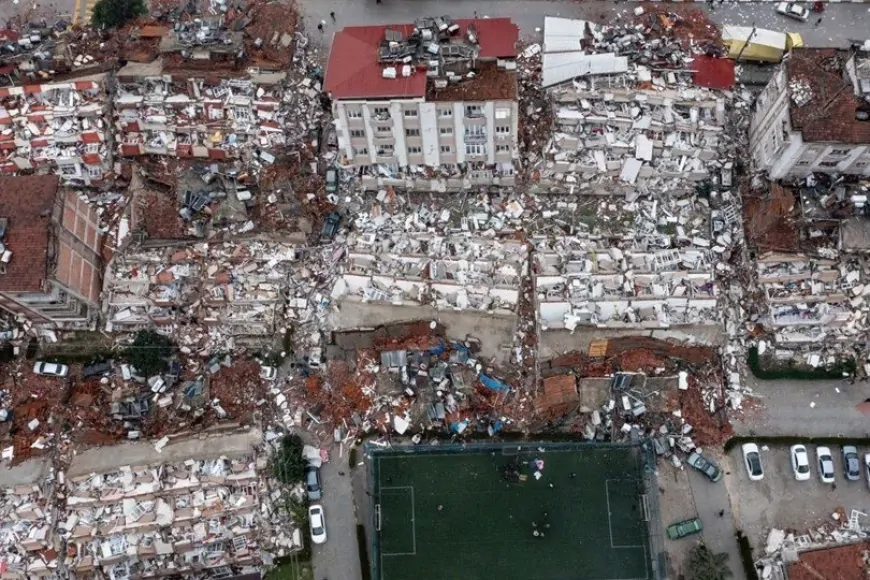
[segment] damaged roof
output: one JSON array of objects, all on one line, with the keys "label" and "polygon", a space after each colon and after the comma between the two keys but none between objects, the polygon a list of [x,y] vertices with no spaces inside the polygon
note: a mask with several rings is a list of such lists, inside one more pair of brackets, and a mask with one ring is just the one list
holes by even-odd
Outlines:
[{"label": "damaged roof", "polygon": [[839,142],[846,143],[870,143],[870,121],[858,121],[855,113],[860,109],[866,110],[866,104],[855,96],[852,84],[844,73],[844,66],[848,56],[847,52],[839,49],[795,48],[786,63],[786,67],[790,97],[789,110],[793,129],[801,132],[805,141]]},{"label": "damaged roof", "polygon": [[59,186],[58,176],[39,176],[0,177],[0,217],[9,219],[4,239],[1,241],[6,249],[12,251],[12,258],[5,266],[5,274],[0,274],[0,291],[12,292],[41,290],[47,267],[47,252],[50,240],[49,231],[52,210]]},{"label": "damaged roof", "polygon": [[[388,30],[399,32],[403,38],[409,37],[414,29],[414,24],[388,25],[347,27],[336,33],[331,50],[324,83],[324,91],[339,99],[406,97],[424,97],[426,90],[426,76],[422,73],[413,73],[409,77],[383,78],[384,65],[378,62],[378,48]],[[512,58],[516,56],[516,44],[518,40],[518,27],[508,18],[490,18],[486,19],[463,19],[454,21],[460,28],[458,35],[465,36],[469,25],[473,24],[478,34],[480,51],[478,59]]]}]

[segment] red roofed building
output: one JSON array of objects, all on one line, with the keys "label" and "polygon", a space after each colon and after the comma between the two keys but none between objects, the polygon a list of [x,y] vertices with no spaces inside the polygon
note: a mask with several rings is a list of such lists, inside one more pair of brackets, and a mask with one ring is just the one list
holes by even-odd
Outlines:
[{"label": "red roofed building", "polygon": [[60,189],[58,176],[21,176],[17,177],[0,177],[0,219],[4,230],[0,241],[3,247],[0,253],[0,308],[38,325],[63,329],[94,328],[98,316],[100,295],[102,288],[102,261],[100,253],[102,235],[99,229],[99,216],[93,207],[73,191]]},{"label": "red roofed building", "polygon": [[771,179],[802,177],[812,172],[870,175],[870,53],[858,50],[795,48],[757,99],[750,128],[750,151],[755,169],[767,171]]},{"label": "red roofed building", "polygon": [[335,35],[325,76],[324,90],[332,99],[332,107],[343,164],[361,172],[363,185],[372,190],[387,185],[439,191],[458,189],[472,185],[513,185],[514,160],[518,154],[518,124],[516,62],[517,26],[508,18],[459,20],[442,17],[420,19],[413,24],[347,27]]}]

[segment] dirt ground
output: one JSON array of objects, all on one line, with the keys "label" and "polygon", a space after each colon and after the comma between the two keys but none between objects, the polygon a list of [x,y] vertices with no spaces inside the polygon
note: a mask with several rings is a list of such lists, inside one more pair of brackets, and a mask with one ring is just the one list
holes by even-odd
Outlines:
[{"label": "dirt ground", "polygon": [[[659,500],[663,530],[672,523],[696,517],[697,511],[693,498],[686,468],[679,469],[668,463],[660,461],[658,482],[660,491]],[[668,558],[668,577],[677,579],[683,571],[683,565],[689,552],[697,542],[700,536],[691,536],[676,541],[665,539]]]}]

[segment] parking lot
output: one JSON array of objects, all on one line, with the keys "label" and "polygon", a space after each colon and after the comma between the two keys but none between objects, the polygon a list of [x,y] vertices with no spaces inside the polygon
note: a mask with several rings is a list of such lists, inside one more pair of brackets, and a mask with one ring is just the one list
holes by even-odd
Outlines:
[{"label": "parking lot", "polygon": [[[749,539],[757,556],[762,555],[769,530],[774,527],[791,531],[800,535],[827,522],[833,522],[832,515],[837,507],[844,508],[847,518],[853,508],[870,514],[870,496],[866,476],[863,472],[859,481],[848,481],[843,474],[843,466],[840,447],[829,446],[833,457],[836,481],[832,484],[825,484],[820,480],[814,445],[807,445],[812,477],[807,481],[796,481],[791,464],[788,446],[759,446],[765,478],[759,481],[749,481],[741,450],[739,445],[728,454],[729,467],[725,469],[725,481],[731,500],[735,521]],[[858,447],[859,460],[863,463],[863,455],[870,450]]]}]

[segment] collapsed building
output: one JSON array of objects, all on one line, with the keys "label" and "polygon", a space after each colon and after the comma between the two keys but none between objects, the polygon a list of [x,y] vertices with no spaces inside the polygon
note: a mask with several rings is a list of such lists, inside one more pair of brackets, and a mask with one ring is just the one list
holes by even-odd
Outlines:
[{"label": "collapsed building", "polygon": [[[534,165],[537,187],[545,191],[612,195],[668,191],[676,194],[691,193],[696,183],[704,181],[729,182],[731,164],[722,155],[727,117],[726,98],[723,94],[694,84],[685,71],[689,65],[675,66],[690,54],[659,39],[648,39],[632,25],[624,28],[599,26],[587,21],[548,17],[546,21],[542,62],[542,87],[548,91],[553,107],[553,134],[543,151],[545,158]],[[733,85],[733,66],[729,79]]]},{"label": "collapsed building", "polygon": [[67,541],[65,566],[77,578],[106,577],[116,579],[158,577],[167,573],[180,574],[208,573],[212,578],[225,578],[258,570],[261,563],[259,531],[262,502],[268,498],[258,473],[266,464],[253,457],[234,457],[209,460],[194,460],[150,466],[124,466],[116,471],[90,474],[69,478],[66,518],[59,522],[59,532]]},{"label": "collapsed building", "polygon": [[447,191],[487,185],[514,186],[514,162],[518,157],[518,122],[516,64],[517,26],[508,18],[454,20],[446,16],[419,19],[413,24],[347,27],[335,34],[323,89],[331,97],[341,165],[359,174],[365,189],[394,186],[425,191]]},{"label": "collapsed building", "polygon": [[105,118],[107,108],[106,75],[100,74],[71,81],[0,88],[0,123],[4,128],[0,141],[0,171],[11,174],[26,170],[47,171],[59,175],[66,185],[100,185],[111,170],[111,155]]},{"label": "collapsed building", "polygon": [[59,546],[54,529],[55,511],[46,492],[51,486],[43,486],[40,481],[32,483],[22,483],[3,490],[0,496],[0,566],[4,576],[12,578],[34,578],[53,577],[57,572],[58,565],[57,550]]},{"label": "collapsed building", "polygon": [[345,268],[332,289],[332,297],[347,302],[359,301],[403,305],[434,304],[437,309],[486,311],[503,314],[515,313],[521,280],[524,274],[528,251],[524,243],[513,241],[500,242],[466,235],[410,235],[395,241],[380,239],[372,232],[352,237],[349,241]]},{"label": "collapsed building", "polygon": [[771,179],[800,178],[812,173],[870,175],[870,46],[861,46],[851,50],[806,48],[795,48],[758,97],[755,104],[750,129],[750,155],[754,169],[767,172]]},{"label": "collapsed building", "polygon": [[155,327],[181,339],[183,345],[232,347],[250,340],[268,340],[284,325],[285,316],[292,317],[292,306],[285,315],[285,293],[292,284],[294,273],[298,276],[300,254],[297,246],[275,241],[249,239],[219,243],[165,243],[156,247],[134,246],[116,255],[108,266],[105,284],[104,311],[107,331],[128,332]]}]

